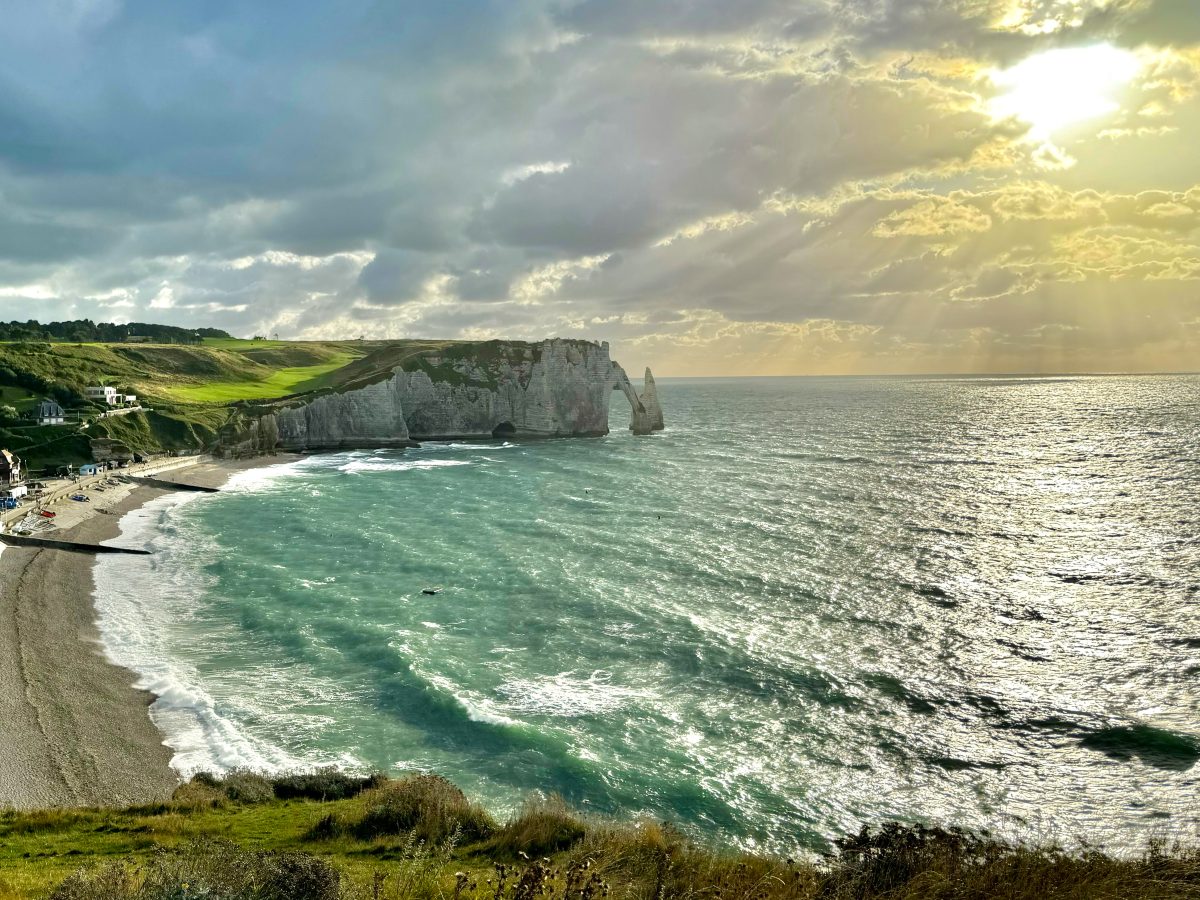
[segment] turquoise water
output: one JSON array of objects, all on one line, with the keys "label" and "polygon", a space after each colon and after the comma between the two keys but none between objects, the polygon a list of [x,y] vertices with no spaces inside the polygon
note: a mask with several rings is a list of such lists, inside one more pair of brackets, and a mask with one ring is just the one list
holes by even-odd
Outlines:
[{"label": "turquoise water", "polygon": [[319,765],[442,772],[502,813],[534,790],[557,791],[586,808],[661,816],[704,836],[791,853],[884,818],[918,819],[1129,847],[1154,834],[1196,835],[1200,765],[1199,457],[1200,378],[665,380],[659,384],[670,430],[644,439],[628,435],[618,403],[609,438],[429,445],[419,450],[330,454],[238,476],[225,494],[165,498],[126,519],[126,541],[152,546],[154,558],[101,562],[98,599],[106,645],[162,697],[152,711],[184,769]]}]

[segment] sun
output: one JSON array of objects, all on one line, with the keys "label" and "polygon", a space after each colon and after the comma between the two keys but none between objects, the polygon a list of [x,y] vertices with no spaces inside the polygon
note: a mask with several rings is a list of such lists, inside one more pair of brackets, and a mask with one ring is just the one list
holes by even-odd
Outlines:
[{"label": "sun", "polygon": [[1030,125],[1030,138],[1045,141],[1057,132],[1086,121],[1107,116],[1120,109],[1119,94],[1133,79],[1142,66],[1133,52],[1105,44],[1091,46],[1050,50],[1030,57],[1008,69],[990,72],[991,81],[1003,91],[991,101],[990,112],[998,119],[1014,117]]}]

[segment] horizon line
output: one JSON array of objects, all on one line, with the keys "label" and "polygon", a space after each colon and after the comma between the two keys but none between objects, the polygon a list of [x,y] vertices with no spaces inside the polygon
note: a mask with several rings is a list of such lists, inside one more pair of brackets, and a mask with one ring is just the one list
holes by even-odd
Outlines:
[{"label": "horizon line", "polygon": [[922,372],[900,373],[809,373],[742,375],[715,374],[695,375],[673,375],[669,374],[655,375],[655,379],[695,380],[719,378],[730,379],[803,378],[1055,378],[1072,377],[1076,378],[1193,376],[1200,375],[1200,370],[1174,370],[1152,371],[1142,370],[1138,371],[1070,371],[1048,372]]}]

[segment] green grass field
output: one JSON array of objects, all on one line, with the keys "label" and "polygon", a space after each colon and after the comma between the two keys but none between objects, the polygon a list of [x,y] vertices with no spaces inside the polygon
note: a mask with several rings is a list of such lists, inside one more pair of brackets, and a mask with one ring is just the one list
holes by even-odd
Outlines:
[{"label": "green grass field", "polygon": [[233,338],[203,338],[201,346],[212,349],[228,350],[238,352],[250,349],[260,348],[265,349],[278,348],[292,345],[296,342],[273,340],[261,340],[257,341],[249,339]]},{"label": "green grass field", "polygon": [[[343,352],[337,354],[332,360],[315,365],[288,367],[277,370],[267,378],[261,380],[225,381],[215,381],[197,385],[177,384],[162,388],[163,392],[180,402],[225,404],[244,400],[266,400],[318,389],[331,385],[334,380],[331,376],[357,358],[353,353]],[[265,342],[258,342],[254,345],[256,349],[271,349],[262,347]]]}]

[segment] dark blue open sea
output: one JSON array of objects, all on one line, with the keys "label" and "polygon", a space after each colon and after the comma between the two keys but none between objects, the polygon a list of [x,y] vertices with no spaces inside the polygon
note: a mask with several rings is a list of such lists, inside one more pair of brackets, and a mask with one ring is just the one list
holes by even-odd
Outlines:
[{"label": "dark blue open sea", "polygon": [[417,451],[325,454],[239,476],[222,495],[166,497],[126,519],[126,538],[159,551],[143,561],[100,561],[98,599],[108,650],[162,697],[151,710],[184,769],[339,765],[368,769],[439,771],[502,813],[533,791],[557,791],[586,809],[664,817],[704,837],[784,852],[816,848],[863,823],[893,818],[992,828],[1004,834],[1133,848],[1153,835],[1197,837],[1200,818],[1200,378],[1192,377],[662,380],[668,432],[643,439],[627,434],[624,403],[615,401],[611,437],[518,443],[430,444]]}]

